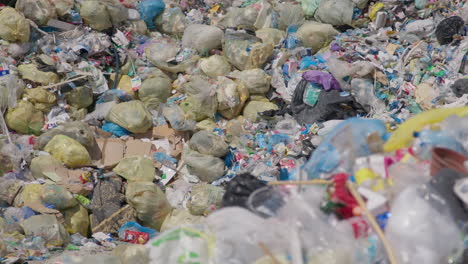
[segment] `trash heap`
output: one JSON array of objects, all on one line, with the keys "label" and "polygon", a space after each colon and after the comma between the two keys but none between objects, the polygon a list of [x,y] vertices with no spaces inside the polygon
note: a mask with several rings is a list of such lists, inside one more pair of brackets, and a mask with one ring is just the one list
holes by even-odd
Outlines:
[{"label": "trash heap", "polygon": [[468,131],[468,2],[453,0],[302,0],[298,1],[264,0],[21,0],[1,1],[0,16],[0,192],[0,262],[5,263],[170,263],[341,264],[468,263]]}]

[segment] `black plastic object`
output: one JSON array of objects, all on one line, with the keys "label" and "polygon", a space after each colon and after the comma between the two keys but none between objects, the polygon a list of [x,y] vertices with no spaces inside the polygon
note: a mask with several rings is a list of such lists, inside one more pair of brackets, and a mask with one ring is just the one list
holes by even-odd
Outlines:
[{"label": "black plastic object", "polygon": [[327,91],[323,90],[320,94],[316,105],[312,107],[303,102],[303,95],[308,83],[306,80],[302,80],[295,89],[291,104],[291,107],[293,115],[298,122],[302,124],[312,124],[316,122],[322,122],[330,120],[342,120],[357,116],[358,115],[367,113],[361,105],[350,95],[342,95],[340,91],[334,90]]},{"label": "black plastic object", "polygon": [[256,190],[267,185],[261,181],[254,176],[248,173],[243,174],[237,175],[234,179],[229,182],[226,187],[226,191],[223,197],[223,206],[225,207],[234,206],[238,206],[242,207],[247,208],[247,201],[250,195]]},{"label": "black plastic object", "polygon": [[454,94],[458,97],[460,97],[468,93],[468,79],[458,79],[451,87],[451,88]]},{"label": "black plastic object", "polygon": [[453,40],[453,36],[457,34],[458,34],[462,35],[465,22],[464,21],[461,17],[457,16],[452,16],[441,21],[438,25],[436,29],[435,34],[439,43],[439,44],[443,45],[450,44]]}]

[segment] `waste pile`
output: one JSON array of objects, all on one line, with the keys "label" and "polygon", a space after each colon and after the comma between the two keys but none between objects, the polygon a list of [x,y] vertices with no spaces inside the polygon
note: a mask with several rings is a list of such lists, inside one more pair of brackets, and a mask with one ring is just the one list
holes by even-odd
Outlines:
[{"label": "waste pile", "polygon": [[0,263],[117,263],[292,264],[351,264],[468,263],[468,2],[457,0],[228,0],[20,0],[0,2],[0,208]]}]

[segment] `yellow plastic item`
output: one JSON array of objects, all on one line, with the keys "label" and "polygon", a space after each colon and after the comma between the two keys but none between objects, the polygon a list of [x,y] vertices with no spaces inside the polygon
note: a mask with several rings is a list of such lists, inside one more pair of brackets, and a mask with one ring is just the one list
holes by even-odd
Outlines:
[{"label": "yellow plastic item", "polygon": [[23,43],[28,42],[30,35],[30,24],[25,18],[23,14],[10,7],[7,7],[0,11],[0,38],[12,42],[18,41]]},{"label": "yellow plastic item", "polygon": [[65,229],[71,234],[79,233],[86,238],[88,236],[89,220],[88,212],[86,208],[81,205],[78,205],[74,207],[63,211],[64,219],[65,220],[64,225]]},{"label": "yellow plastic item", "polygon": [[51,139],[45,147],[44,150],[48,152],[56,159],[62,162],[66,165],[73,168],[85,166],[91,164],[91,159],[89,154],[85,147],[75,140],[67,136],[63,135],[56,135]]},{"label": "yellow plastic item", "polygon": [[39,111],[35,108],[33,104],[27,101],[21,100],[14,108],[10,108],[5,116],[5,120],[9,128],[17,132],[24,134],[28,134],[32,133],[36,135],[40,135],[42,128],[44,124],[44,118],[43,113]]},{"label": "yellow plastic item", "polygon": [[419,131],[424,128],[424,126],[440,122],[444,120],[448,117],[452,115],[456,115],[461,117],[468,116],[468,105],[463,107],[453,108],[443,108],[430,110],[419,114],[408,120],[399,127],[391,136],[384,146],[384,151],[389,152],[394,151],[401,148],[408,147],[412,143],[413,137],[413,133]]},{"label": "yellow plastic item", "polygon": [[380,3],[377,3],[371,7],[370,8],[369,13],[369,17],[372,21],[375,20],[378,10],[379,11],[383,8],[384,8],[385,5],[383,3],[379,2]]},{"label": "yellow plastic item", "polygon": [[370,169],[366,168],[362,168],[355,173],[355,179],[357,184],[360,185],[364,182],[368,180],[372,180],[377,178],[377,175]]}]

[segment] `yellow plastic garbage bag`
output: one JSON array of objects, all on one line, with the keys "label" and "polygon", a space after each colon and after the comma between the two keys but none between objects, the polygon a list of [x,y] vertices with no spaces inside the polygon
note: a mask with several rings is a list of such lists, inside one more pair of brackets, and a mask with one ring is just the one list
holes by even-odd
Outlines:
[{"label": "yellow plastic garbage bag", "polygon": [[23,221],[21,224],[25,232],[25,236],[40,236],[45,240],[47,244],[55,246],[61,246],[68,243],[70,237],[68,233],[65,229],[63,225],[58,221],[55,215],[34,215]]},{"label": "yellow plastic garbage bag", "polygon": [[91,164],[91,159],[89,154],[85,147],[75,140],[67,136],[63,135],[56,135],[47,144],[44,149],[45,151],[50,153],[53,157],[62,162],[66,165],[70,167],[75,168],[85,166]]},{"label": "yellow plastic garbage bag", "polygon": [[141,86],[138,91],[139,98],[143,101],[146,106],[153,109],[157,109],[161,103],[165,103],[167,99],[171,96],[172,83],[170,79],[163,73],[159,73],[144,80]]},{"label": "yellow plastic garbage bag", "polygon": [[62,167],[63,165],[52,156],[48,155],[44,155],[33,158],[31,161],[30,166],[31,173],[34,178],[38,179],[41,178],[46,179],[50,178],[45,174],[50,173],[55,173],[55,169],[58,168]]},{"label": "yellow plastic garbage bag", "polygon": [[24,16],[24,15],[12,8],[8,7],[0,11],[0,38],[12,42],[20,42],[24,43],[29,41],[30,33],[30,25]]},{"label": "yellow plastic garbage bag", "polygon": [[443,108],[435,109],[423,112],[413,117],[402,124],[391,136],[384,146],[384,151],[387,152],[398,150],[398,149],[408,147],[412,143],[413,137],[413,133],[421,130],[427,125],[436,123],[440,122],[444,120],[448,117],[452,115],[456,115],[461,117],[468,116],[468,106],[463,107],[453,108]]},{"label": "yellow plastic garbage bag", "polygon": [[55,16],[55,9],[51,3],[47,0],[17,0],[15,7],[18,11],[22,12],[25,16],[33,21],[38,25],[42,26],[46,25],[49,20]]},{"label": "yellow plastic garbage bag", "polygon": [[33,103],[36,109],[42,111],[42,112],[46,112],[50,111],[51,107],[56,103],[56,96],[52,93],[45,89],[38,87],[40,88],[27,89],[26,88],[24,97],[28,99],[31,103]]},{"label": "yellow plastic garbage bag", "polygon": [[269,102],[259,101],[250,101],[245,107],[243,113],[244,117],[252,122],[257,122],[259,119],[258,113],[264,112],[270,110],[278,110],[278,106],[273,103]]},{"label": "yellow plastic garbage bag", "polygon": [[251,69],[249,70],[232,72],[229,76],[236,78],[240,80],[244,83],[248,90],[250,94],[264,94],[268,92],[270,88],[271,76],[267,74],[261,69]]},{"label": "yellow plastic garbage bag", "polygon": [[18,65],[18,70],[23,79],[24,79],[37,83],[45,85],[52,84],[59,82],[59,77],[56,73],[52,72],[45,72],[38,70],[36,65],[32,64],[23,64],[19,66]]},{"label": "yellow plastic garbage bag", "polygon": [[66,94],[66,99],[68,103],[69,104],[77,109],[86,108],[92,104],[93,102],[93,93],[92,89],[85,86],[80,86],[73,89],[73,90]]},{"label": "yellow plastic garbage bag", "polygon": [[300,27],[297,32],[297,37],[301,40],[305,47],[312,48],[313,53],[318,52],[322,48],[328,45],[339,32],[333,28],[333,26],[329,24],[325,24],[314,22],[307,22]]},{"label": "yellow plastic garbage bag", "polygon": [[152,160],[149,159],[142,156],[133,156],[131,157],[127,157],[121,160],[117,166],[112,170],[116,173],[126,179],[130,182],[136,181],[140,181],[153,182],[155,175],[155,169]]},{"label": "yellow plastic garbage bag", "polygon": [[286,32],[278,29],[272,28],[264,28],[256,31],[256,36],[262,39],[263,43],[269,43],[274,45],[275,46],[279,44],[280,40],[286,37]]},{"label": "yellow plastic garbage bag", "polygon": [[231,66],[226,58],[222,56],[218,55],[214,55],[205,59],[201,59],[199,63],[200,67],[201,70],[208,76],[212,78],[215,78],[219,76],[223,76],[228,74],[231,70]]},{"label": "yellow plastic garbage bag", "polygon": [[65,229],[71,234],[79,233],[86,238],[88,235],[89,223],[90,223],[88,214],[88,210],[80,204],[79,204],[74,207],[67,209],[62,212],[64,216],[64,221],[65,219],[64,225]]},{"label": "yellow plastic garbage bag", "polygon": [[145,106],[142,102],[137,100],[126,102],[118,104],[112,107],[105,119],[116,124],[124,128],[133,133],[144,133],[148,131],[153,125],[152,120],[152,116]]},{"label": "yellow plastic garbage bag", "polygon": [[126,194],[127,202],[136,210],[138,218],[144,226],[159,230],[167,215],[171,212],[172,208],[165,195],[161,189],[158,186],[151,182],[130,182],[127,187]]},{"label": "yellow plastic garbage bag", "polygon": [[26,134],[31,134],[39,135],[44,124],[44,117],[42,112],[37,110],[33,105],[33,104],[27,101],[22,100],[13,108],[9,109],[6,115],[5,120],[9,128],[19,133]]},{"label": "yellow plastic garbage bag", "polygon": [[217,92],[218,106],[218,110],[224,117],[228,119],[232,119],[238,116],[241,112],[243,108],[245,103],[249,97],[249,91],[243,82],[239,80],[234,81],[230,79],[223,76],[219,76],[218,79],[218,87]]}]

